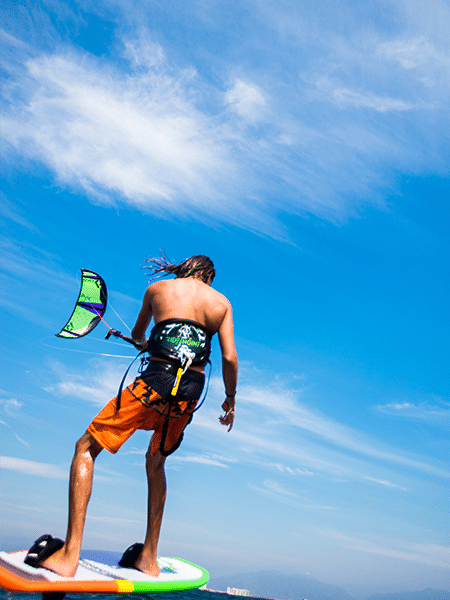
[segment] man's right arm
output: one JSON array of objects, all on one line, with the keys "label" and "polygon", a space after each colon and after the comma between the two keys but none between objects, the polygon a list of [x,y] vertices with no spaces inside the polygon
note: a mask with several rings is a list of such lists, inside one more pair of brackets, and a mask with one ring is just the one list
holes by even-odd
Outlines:
[{"label": "man's right arm", "polygon": [[135,324],[131,332],[133,340],[137,345],[145,348],[147,341],[145,334],[152,317],[152,293],[150,289],[151,285],[145,292],[143,302]]},{"label": "man's right arm", "polygon": [[219,418],[221,423],[225,425],[229,425],[228,431],[230,431],[233,425],[235,413],[235,397],[237,384],[238,368],[238,359],[234,339],[234,331],[231,305],[228,303],[225,315],[218,331],[219,340],[222,356],[222,371],[225,388],[226,399],[222,406],[223,410],[226,411],[226,415]]}]

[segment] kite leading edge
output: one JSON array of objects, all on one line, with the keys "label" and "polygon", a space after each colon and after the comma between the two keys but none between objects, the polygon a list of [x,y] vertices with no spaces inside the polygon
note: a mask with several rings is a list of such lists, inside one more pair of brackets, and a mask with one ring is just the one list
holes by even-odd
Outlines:
[{"label": "kite leading edge", "polygon": [[82,269],[82,277],[80,293],[71,316],[66,324],[63,328],[56,336],[66,338],[78,338],[84,336],[93,330],[102,318],[105,312],[107,304],[107,290],[106,285],[101,276],[89,270]]}]

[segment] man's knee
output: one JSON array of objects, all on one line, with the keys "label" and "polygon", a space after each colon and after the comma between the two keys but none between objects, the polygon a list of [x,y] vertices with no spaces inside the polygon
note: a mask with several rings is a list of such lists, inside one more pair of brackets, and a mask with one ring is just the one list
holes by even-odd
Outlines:
[{"label": "man's knee", "polygon": [[161,455],[159,451],[152,455],[150,447],[146,454],[146,467],[148,472],[154,472],[160,469],[163,469],[166,458]]},{"label": "man's knee", "polygon": [[76,442],[75,455],[85,454],[87,453],[91,455],[92,459],[96,458],[103,448],[92,435],[90,432],[86,431]]}]

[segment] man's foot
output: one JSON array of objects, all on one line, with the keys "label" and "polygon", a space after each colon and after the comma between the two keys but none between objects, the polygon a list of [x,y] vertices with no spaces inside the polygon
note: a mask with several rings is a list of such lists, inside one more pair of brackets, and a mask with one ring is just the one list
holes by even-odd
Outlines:
[{"label": "man's foot", "polygon": [[74,577],[78,567],[79,559],[78,555],[74,557],[67,554],[64,547],[63,547],[46,559],[40,562],[39,566],[47,569],[63,577]]},{"label": "man's foot", "polygon": [[134,568],[148,575],[153,577],[157,577],[160,573],[160,568],[157,561],[150,561],[140,557],[134,562]]},{"label": "man's foot", "polygon": [[78,564],[78,556],[69,555],[66,551],[63,539],[55,538],[48,534],[44,534],[34,542],[27,555],[24,561],[27,565],[37,568],[43,567],[65,577],[74,577]]},{"label": "man's foot", "polygon": [[118,565],[127,568],[133,568],[153,577],[157,577],[160,573],[160,568],[156,559],[154,560],[147,558],[143,552],[144,545],[141,543],[135,543],[128,548],[124,553]]}]

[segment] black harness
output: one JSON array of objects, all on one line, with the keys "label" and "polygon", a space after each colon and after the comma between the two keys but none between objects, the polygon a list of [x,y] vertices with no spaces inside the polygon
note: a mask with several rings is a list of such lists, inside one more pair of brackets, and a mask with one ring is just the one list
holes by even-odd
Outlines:
[{"label": "black harness", "polygon": [[183,368],[188,361],[190,366],[205,366],[208,362],[211,350],[211,344],[212,332],[201,324],[195,321],[184,319],[167,319],[154,326],[149,337],[147,351],[152,356],[179,362]]},{"label": "black harness", "polygon": [[[149,336],[147,348],[141,351],[128,368],[119,387],[116,403],[116,410],[120,410],[121,394],[126,377],[134,361],[140,356],[141,358],[140,373],[148,363],[148,358],[142,356],[146,351],[151,356],[170,360],[178,369],[171,394],[167,399],[169,404],[167,416],[164,423],[160,449],[161,456],[167,456],[176,450],[182,441],[183,433],[170,451],[165,451],[164,447],[172,408],[174,404],[181,378],[185,371],[191,366],[205,366],[209,361],[211,350],[211,340],[213,333],[203,325],[195,321],[184,319],[167,319],[154,326]],[[200,403],[191,413],[191,420],[193,415],[202,405],[206,396],[208,384],[206,390]],[[211,371],[209,369],[208,385]]]}]

